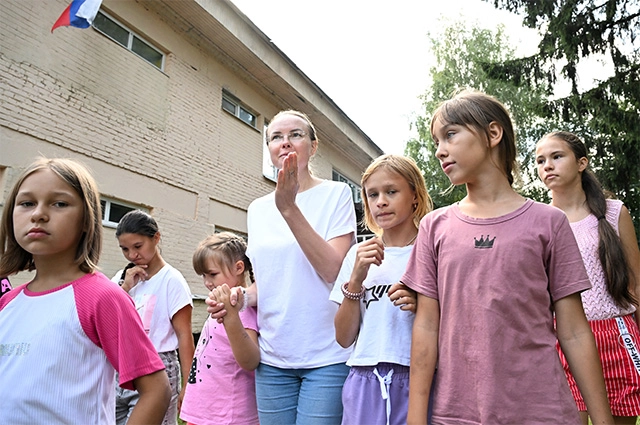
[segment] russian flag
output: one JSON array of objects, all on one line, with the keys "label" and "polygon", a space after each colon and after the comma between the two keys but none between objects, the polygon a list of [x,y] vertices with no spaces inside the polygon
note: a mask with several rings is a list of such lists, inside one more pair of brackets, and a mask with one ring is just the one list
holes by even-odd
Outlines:
[{"label": "russian flag", "polygon": [[88,28],[93,21],[99,10],[102,0],[73,0],[72,2],[65,10],[54,24],[51,30],[51,32],[58,27],[63,26],[71,26],[79,28]]}]

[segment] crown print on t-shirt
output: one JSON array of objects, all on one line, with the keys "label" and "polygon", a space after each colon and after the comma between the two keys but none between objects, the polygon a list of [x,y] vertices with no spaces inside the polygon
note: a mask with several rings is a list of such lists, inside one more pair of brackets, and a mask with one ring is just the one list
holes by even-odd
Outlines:
[{"label": "crown print on t-shirt", "polygon": [[485,239],[482,234],[479,240],[478,239],[474,237],[475,248],[480,249],[484,249],[493,248],[493,245],[496,238],[495,235],[492,240],[488,234]]}]

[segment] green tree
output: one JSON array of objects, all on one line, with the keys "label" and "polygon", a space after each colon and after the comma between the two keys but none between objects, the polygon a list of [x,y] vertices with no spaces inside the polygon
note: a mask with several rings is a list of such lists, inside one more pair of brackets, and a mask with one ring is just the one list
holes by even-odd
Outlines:
[{"label": "green tree", "polygon": [[[571,90],[568,96],[548,101],[542,112],[543,117],[571,123],[565,128],[579,135],[590,149],[592,166],[603,185],[621,199],[631,211],[636,229],[636,235],[640,237],[640,43],[638,37],[640,30],[640,0],[562,0],[558,1],[492,0],[494,6],[524,15],[523,24],[529,27],[541,29],[542,38],[536,54],[526,58],[510,59],[488,69],[489,75],[522,87],[534,87],[545,90],[551,96],[562,77],[570,82]],[[586,58],[592,58],[598,55],[613,65],[613,75],[607,78],[603,76],[593,87],[583,92],[579,90],[580,73],[578,64]]]},{"label": "green tree", "polygon": [[532,87],[517,86],[496,78],[490,78],[488,72],[493,64],[498,64],[515,58],[514,48],[510,44],[503,26],[499,26],[494,30],[482,29],[475,26],[468,28],[463,22],[453,22],[440,33],[429,33],[431,48],[436,64],[429,70],[432,83],[422,97],[425,113],[417,117],[414,123],[419,137],[406,142],[405,154],[413,158],[423,172],[427,184],[427,188],[437,207],[448,205],[461,199],[466,193],[464,187],[460,186],[447,191],[451,184],[441,169],[430,134],[430,125],[432,113],[442,101],[448,99],[455,90],[464,87],[474,88],[495,96],[504,103],[511,112],[516,127],[524,194],[545,202],[547,193],[537,181],[533,161],[533,147],[538,139],[552,127],[552,123],[539,119],[539,109],[546,104],[546,93],[542,90]]}]

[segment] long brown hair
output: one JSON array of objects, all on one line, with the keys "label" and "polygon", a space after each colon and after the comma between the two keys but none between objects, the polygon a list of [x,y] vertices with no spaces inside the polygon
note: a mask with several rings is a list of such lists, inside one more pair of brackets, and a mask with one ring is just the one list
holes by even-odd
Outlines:
[{"label": "long brown hair", "polygon": [[498,146],[500,160],[503,164],[496,164],[502,169],[508,180],[510,185],[513,185],[515,180],[519,178],[516,156],[515,132],[509,113],[503,104],[494,97],[479,91],[470,89],[463,89],[458,92],[450,99],[443,102],[433,114],[430,128],[432,136],[434,123],[438,120],[444,123],[463,126],[489,139],[489,125],[493,122],[499,123],[503,130],[503,134]]},{"label": "long brown hair", "polygon": [[[586,197],[587,206],[592,214],[598,218],[598,254],[606,279],[607,290],[617,304],[621,307],[626,308],[631,304],[635,304],[636,300],[629,289],[630,275],[629,267],[620,238],[613,227],[606,219],[606,200],[605,191],[592,170],[587,167],[581,174],[581,184]],[[557,131],[545,135],[542,139],[556,138],[565,142],[575,156],[576,161],[582,158],[588,158],[586,146],[579,137],[572,133],[564,131]]]}]

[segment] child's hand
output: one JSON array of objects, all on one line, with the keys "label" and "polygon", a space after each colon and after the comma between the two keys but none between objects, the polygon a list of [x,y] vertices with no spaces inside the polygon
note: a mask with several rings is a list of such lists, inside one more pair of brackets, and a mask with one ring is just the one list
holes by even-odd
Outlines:
[{"label": "child's hand", "polygon": [[392,285],[388,292],[389,299],[392,301],[395,306],[400,306],[400,310],[409,311],[415,313],[416,311],[417,299],[416,292],[409,288],[403,284],[398,282]]},{"label": "child's hand", "polygon": [[223,323],[225,317],[227,313],[224,303],[220,302],[219,301],[214,292],[215,291],[210,291],[209,296],[204,300],[207,305],[207,311],[213,319],[216,319],[218,323]]},{"label": "child's hand", "polygon": [[384,247],[380,238],[372,238],[358,245],[355,262],[350,281],[356,282],[362,282],[366,279],[370,265],[374,264],[379,266],[384,258]]},{"label": "child's hand", "polygon": [[226,283],[217,287],[212,291],[213,295],[218,302],[223,304],[225,309],[227,313],[231,313],[238,314],[240,308],[237,303],[232,303],[231,297],[232,295],[232,291],[230,287]]},{"label": "child's hand", "polygon": [[147,279],[148,275],[145,269],[149,266],[146,265],[137,265],[126,270],[123,284],[121,286],[127,293],[140,282]]},{"label": "child's hand", "polygon": [[[213,319],[216,319],[218,323],[224,323],[224,318],[228,312],[225,306],[225,303],[221,302],[219,296],[214,292],[216,288],[210,292],[208,297],[204,300],[207,305],[207,311]],[[242,294],[242,289],[239,287],[230,288],[229,303],[231,307],[240,309],[246,301]]]}]

